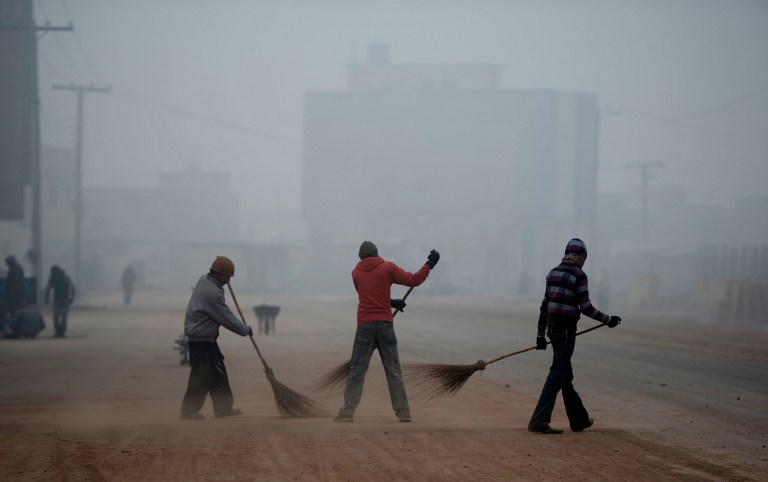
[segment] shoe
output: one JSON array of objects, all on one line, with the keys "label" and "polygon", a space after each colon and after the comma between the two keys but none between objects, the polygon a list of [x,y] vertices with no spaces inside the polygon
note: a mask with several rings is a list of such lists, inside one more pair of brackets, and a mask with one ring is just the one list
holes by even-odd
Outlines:
[{"label": "shoe", "polygon": [[186,420],[204,420],[206,417],[201,414],[197,413],[183,414],[183,412],[180,416],[181,419]]},{"label": "shoe", "polygon": [[223,414],[216,414],[215,417],[218,418],[240,416],[243,412],[239,409],[234,408],[230,410],[230,412]]},{"label": "shoe", "polygon": [[334,421],[339,422],[352,422],[354,421],[352,416],[350,415],[342,415],[340,414],[334,418]]},{"label": "shoe", "polygon": [[588,423],[586,426],[579,428],[572,428],[572,431],[577,432],[581,432],[586,429],[591,427],[595,421],[591,418],[588,419]]},{"label": "shoe", "polygon": [[411,422],[412,420],[413,419],[409,416],[399,417],[399,422]]},{"label": "shoe", "polygon": [[532,427],[528,427],[529,432],[545,434],[562,434],[564,430],[560,429],[553,429],[546,423]]}]

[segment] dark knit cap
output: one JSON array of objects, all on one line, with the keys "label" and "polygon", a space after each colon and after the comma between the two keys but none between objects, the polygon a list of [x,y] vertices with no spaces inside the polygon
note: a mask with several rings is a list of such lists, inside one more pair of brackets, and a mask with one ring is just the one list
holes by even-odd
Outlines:
[{"label": "dark knit cap", "polygon": [[359,251],[359,258],[362,259],[369,257],[374,257],[378,256],[378,250],[376,246],[373,242],[368,241],[364,241],[361,245]]},{"label": "dark knit cap", "polygon": [[565,254],[574,254],[578,255],[582,257],[586,260],[587,256],[587,249],[585,243],[581,239],[577,238],[572,238],[568,243],[565,249]]}]

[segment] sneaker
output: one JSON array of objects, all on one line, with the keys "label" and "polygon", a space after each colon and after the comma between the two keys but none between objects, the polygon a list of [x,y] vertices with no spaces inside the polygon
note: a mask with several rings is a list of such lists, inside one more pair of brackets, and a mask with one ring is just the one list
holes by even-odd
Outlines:
[{"label": "sneaker", "polygon": [[180,419],[187,420],[204,420],[205,418],[206,417],[201,414],[197,413],[193,413],[187,414],[182,413],[180,416]]},{"label": "sneaker", "polygon": [[586,429],[591,427],[595,421],[591,418],[588,419],[588,424],[585,426],[578,428],[573,428],[571,429],[575,432],[581,432]]},{"label": "sneaker", "polygon": [[529,426],[528,429],[529,432],[545,434],[562,434],[564,430],[560,429],[554,429],[550,427],[548,423],[543,423],[533,427]]},{"label": "sneaker", "polygon": [[413,419],[409,416],[399,417],[399,422],[411,422],[412,420]]},{"label": "sneaker", "polygon": [[339,422],[353,422],[353,417],[350,415],[344,415],[340,414],[334,418],[334,421]]},{"label": "sneaker", "polygon": [[240,416],[243,412],[240,409],[232,408],[228,413],[222,414],[216,414],[215,417],[217,418]]}]

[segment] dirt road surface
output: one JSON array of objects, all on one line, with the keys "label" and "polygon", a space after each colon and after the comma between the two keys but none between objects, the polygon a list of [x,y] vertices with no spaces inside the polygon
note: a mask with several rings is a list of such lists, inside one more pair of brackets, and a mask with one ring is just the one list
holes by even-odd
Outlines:
[{"label": "dirt road surface", "polygon": [[[560,399],[551,425],[567,429],[559,436],[530,434],[525,430],[551,359],[551,352],[532,351],[503,360],[474,375],[455,397],[429,401],[411,398],[413,423],[398,423],[391,408],[381,365],[375,353],[354,423],[336,423],[331,419],[341,405],[342,394],[312,391],[321,376],[349,357],[354,333],[354,298],[318,298],[237,294],[248,323],[256,322],[251,307],[264,302],[282,306],[275,336],[256,336],[257,342],[280,382],[328,407],[328,417],[280,418],[272,391],[250,340],[223,330],[219,342],[226,359],[237,407],[245,413],[237,418],[214,419],[209,399],[202,411],[207,420],[185,422],[177,417],[190,369],[181,365],[172,343],[181,333],[187,295],[138,292],[133,306],[122,307],[119,293],[90,293],[71,313],[67,339],[53,339],[50,314],[46,313],[47,328],[36,340],[0,340],[0,480],[252,480],[303,481],[602,480],[768,480],[768,329],[704,324],[683,319],[622,313],[623,323],[615,329],[601,328],[578,338],[574,360],[575,384],[596,424],[583,433],[570,432]],[[531,346],[535,339],[536,305],[498,299],[425,297],[415,292],[395,322],[402,362],[468,364]],[[580,329],[595,324],[588,319],[580,321]]]}]

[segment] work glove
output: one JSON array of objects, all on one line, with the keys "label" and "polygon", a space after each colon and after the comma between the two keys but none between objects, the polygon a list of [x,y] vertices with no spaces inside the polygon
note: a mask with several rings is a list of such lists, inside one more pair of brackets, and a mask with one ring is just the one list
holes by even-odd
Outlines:
[{"label": "work glove", "polygon": [[405,307],[406,307],[406,303],[401,299],[391,299],[390,302],[390,306],[398,311],[403,312]]},{"label": "work glove", "polygon": [[617,316],[611,316],[607,324],[608,328],[613,328],[617,326],[620,322],[621,318]]},{"label": "work glove", "polygon": [[547,345],[547,341],[544,335],[542,333],[541,335],[537,335],[536,342],[536,350],[546,350]]},{"label": "work glove", "polygon": [[252,327],[249,326],[248,329],[248,331],[247,335],[252,336],[253,336],[253,331]]},{"label": "work glove", "polygon": [[430,269],[433,269],[438,262],[440,258],[440,256],[439,252],[433,249],[434,250],[431,250],[428,256],[428,259],[426,263],[430,266]]}]

